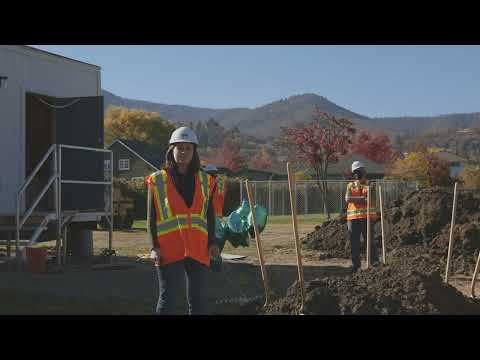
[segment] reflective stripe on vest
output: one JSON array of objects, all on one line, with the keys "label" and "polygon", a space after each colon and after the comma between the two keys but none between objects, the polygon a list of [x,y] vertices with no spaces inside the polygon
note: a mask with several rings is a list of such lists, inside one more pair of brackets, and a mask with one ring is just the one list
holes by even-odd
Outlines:
[{"label": "reflective stripe on vest", "polygon": [[203,197],[205,199],[203,208],[202,209],[201,216],[206,219],[206,216],[208,208],[209,192],[211,177],[206,173],[202,171],[200,171],[200,183],[202,191]]},{"label": "reflective stripe on vest", "polygon": [[223,194],[224,192],[224,180],[223,176],[218,176],[217,179],[217,189],[219,194]]},{"label": "reflective stripe on vest", "polygon": [[[185,230],[189,228],[190,226],[188,222],[188,216],[184,215],[178,215],[164,221],[157,222],[157,231],[159,235],[165,235],[176,231],[180,229]],[[191,217],[191,227],[199,230],[203,232],[208,235],[208,230],[207,221],[201,218],[200,216],[192,214]]]},{"label": "reflective stripe on vest", "polygon": [[169,205],[167,195],[166,197],[167,191],[167,172],[163,170],[158,173],[152,175],[154,187],[153,185],[153,194],[156,200],[155,204],[161,207],[157,209],[157,213],[162,220],[168,219],[172,217],[171,209]]}]

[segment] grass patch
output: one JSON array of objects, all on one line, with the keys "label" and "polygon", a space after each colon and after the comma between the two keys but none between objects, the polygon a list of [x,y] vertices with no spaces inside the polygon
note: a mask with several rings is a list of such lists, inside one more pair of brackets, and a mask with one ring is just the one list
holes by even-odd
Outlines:
[{"label": "grass patch", "polygon": [[145,220],[135,220],[133,223],[132,228],[137,229],[147,229],[147,221]]},{"label": "grass patch", "polygon": [[[310,214],[308,215],[298,215],[297,220],[298,224],[308,224],[315,225],[323,223],[327,218],[324,214]],[[291,215],[282,215],[280,216],[268,216],[268,223],[273,225],[278,224],[291,224],[292,220]],[[146,224],[146,220],[136,220],[133,224],[133,228],[144,229],[146,230],[147,226]],[[338,213],[331,214],[332,219],[338,215]]]},{"label": "grass patch", "polygon": [[[307,215],[297,215],[297,224],[314,225],[318,225],[322,223],[327,219],[326,215],[322,214],[311,214]],[[268,224],[292,224],[292,219],[291,215],[285,215],[283,216],[268,216]],[[332,218],[338,216],[338,212],[334,214],[330,214]]]}]

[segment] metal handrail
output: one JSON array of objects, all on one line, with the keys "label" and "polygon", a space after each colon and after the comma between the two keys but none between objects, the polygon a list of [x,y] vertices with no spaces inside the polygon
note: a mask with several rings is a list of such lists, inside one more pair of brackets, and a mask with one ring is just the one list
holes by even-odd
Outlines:
[{"label": "metal handrail", "polygon": [[57,174],[53,174],[55,175],[52,175],[48,182],[44,187],[41,192],[37,197],[34,203],[29,209],[21,220],[20,222],[20,226],[18,227],[22,228],[25,223],[33,212],[36,207],[50,187],[56,179],[57,178]]},{"label": "metal handrail", "polygon": [[17,199],[21,196],[29,184],[30,184],[34,177],[46,161],[52,152],[55,150],[56,144],[53,144],[42,158],[30,175],[25,182],[19,189],[17,193]]},{"label": "metal handrail", "polygon": [[75,149],[80,150],[84,150],[98,152],[110,153],[112,151],[110,150],[98,148],[86,147],[80,146],[68,145],[60,144],[59,147],[62,148]]},{"label": "metal handrail", "polygon": [[[16,204],[16,237],[15,241],[16,253],[17,271],[20,271],[20,261],[19,246],[21,229],[27,220],[31,215],[38,204],[50,187],[58,178],[57,155],[56,144],[52,144],[25,182],[19,189],[17,193]],[[54,158],[53,174],[44,188],[31,207],[27,211],[21,220],[20,219],[21,198],[35,176],[53,152]],[[57,204],[56,202],[55,206],[57,211]]]}]

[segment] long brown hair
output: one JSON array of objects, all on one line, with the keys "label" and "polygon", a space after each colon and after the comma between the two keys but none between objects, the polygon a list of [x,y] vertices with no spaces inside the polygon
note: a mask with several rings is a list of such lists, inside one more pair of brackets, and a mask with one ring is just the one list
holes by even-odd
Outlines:
[{"label": "long brown hair", "polygon": [[[199,171],[201,166],[200,161],[200,159],[197,150],[197,145],[194,144],[194,149],[192,159],[189,165],[188,169],[188,173],[195,173]],[[167,169],[177,169],[177,164],[174,158],[173,154],[173,150],[176,144],[171,144],[168,148],[166,154],[166,158],[164,168]]]}]

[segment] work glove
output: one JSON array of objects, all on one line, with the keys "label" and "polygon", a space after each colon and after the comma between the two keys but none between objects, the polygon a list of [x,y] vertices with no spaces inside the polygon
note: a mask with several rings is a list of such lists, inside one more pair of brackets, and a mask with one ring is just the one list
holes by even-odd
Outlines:
[{"label": "work glove", "polygon": [[159,259],[160,257],[160,249],[156,248],[151,249],[150,258],[156,260],[154,259]]},{"label": "work glove", "polygon": [[220,256],[220,250],[218,245],[214,244],[209,247],[209,253],[210,257],[215,257]]},{"label": "work glove", "polygon": [[221,272],[223,267],[222,258],[221,256],[214,256],[216,257],[211,257],[210,262],[210,268],[212,272]]},{"label": "work glove", "polygon": [[160,249],[156,248],[151,249],[150,258],[154,260],[156,266],[160,265],[160,259],[161,261],[160,253]]}]

